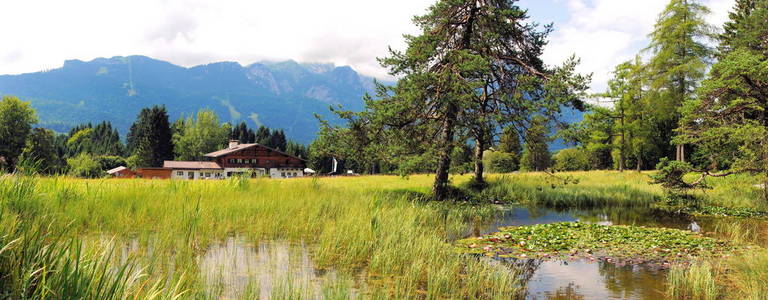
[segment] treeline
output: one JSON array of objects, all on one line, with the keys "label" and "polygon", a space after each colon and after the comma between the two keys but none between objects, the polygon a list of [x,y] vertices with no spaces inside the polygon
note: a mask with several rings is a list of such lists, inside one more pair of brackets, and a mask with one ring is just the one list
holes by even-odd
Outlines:
[{"label": "treeline", "polygon": [[305,159],[309,157],[307,147],[289,140],[282,129],[270,129],[262,125],[254,131],[243,122],[234,126],[220,122],[219,118],[212,110],[202,109],[193,116],[178,119],[171,124],[165,106],[156,106],[142,109],[127,134],[125,143],[121,140],[119,132],[107,121],[96,124],[87,123],[76,126],[65,134],[57,134],[50,130],[32,127],[37,121],[36,113],[29,103],[12,96],[4,96],[0,104],[0,168],[7,171],[35,172],[45,174],[67,174],[83,177],[98,177],[104,175],[104,171],[123,165],[130,167],[161,167],[164,160],[202,160],[204,154],[225,148],[230,139],[238,140],[242,143],[258,143]]},{"label": "treeline", "polygon": [[738,0],[722,30],[707,24],[705,20],[710,11],[698,1],[672,0],[666,7],[650,35],[650,44],[635,58],[616,66],[606,92],[597,96],[609,101],[610,105],[593,107],[581,122],[557,134],[578,146],[555,154],[555,167],[566,170],[612,169],[622,170],[630,168],[640,170],[656,168],[658,163],[673,160],[690,165],[690,169],[706,173],[726,171],[722,174],[745,172],[765,172],[768,161],[768,119],[765,114],[768,107],[768,6],[767,0]]}]

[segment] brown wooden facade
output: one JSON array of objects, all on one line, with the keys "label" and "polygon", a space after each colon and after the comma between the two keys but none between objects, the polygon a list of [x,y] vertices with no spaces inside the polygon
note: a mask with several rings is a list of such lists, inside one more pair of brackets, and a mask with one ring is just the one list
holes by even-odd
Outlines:
[{"label": "brown wooden facade", "polygon": [[295,168],[302,169],[306,168],[306,163],[304,160],[261,145],[251,144],[239,149],[217,157],[208,156],[209,161],[214,161],[224,168],[262,168],[266,169],[275,168]]}]

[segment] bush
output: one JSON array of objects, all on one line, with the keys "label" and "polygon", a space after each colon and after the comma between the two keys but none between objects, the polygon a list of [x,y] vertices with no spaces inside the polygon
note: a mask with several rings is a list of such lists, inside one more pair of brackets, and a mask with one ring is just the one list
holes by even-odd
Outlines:
[{"label": "bush", "polygon": [[554,163],[554,169],[560,171],[568,171],[591,170],[590,153],[586,150],[574,148],[559,150],[553,157]]},{"label": "bush", "polygon": [[126,166],[127,164],[126,160],[122,157],[118,156],[98,156],[97,159],[102,170],[108,170],[121,166]]},{"label": "bush", "polygon": [[92,178],[100,177],[103,172],[100,164],[98,160],[91,155],[87,153],[81,153],[75,157],[67,159],[67,163],[69,167],[69,171],[70,175],[79,177]]},{"label": "bush", "polygon": [[519,159],[516,154],[512,153],[503,152],[497,151],[486,151],[484,155],[484,163],[487,167],[489,172],[498,173],[507,173],[519,170]]}]

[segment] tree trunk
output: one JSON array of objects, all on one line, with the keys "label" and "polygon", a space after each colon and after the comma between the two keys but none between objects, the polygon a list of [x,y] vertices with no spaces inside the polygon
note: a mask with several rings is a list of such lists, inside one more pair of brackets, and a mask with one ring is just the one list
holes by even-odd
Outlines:
[{"label": "tree trunk", "polygon": [[676,148],[676,160],[678,161],[685,162],[685,150],[684,145],[677,145]]},{"label": "tree trunk", "polygon": [[642,168],[642,160],[638,154],[637,160],[636,169],[637,172],[641,172]]},{"label": "tree trunk", "polygon": [[442,126],[442,131],[440,139],[440,149],[438,155],[438,164],[436,172],[435,181],[433,187],[433,193],[436,201],[441,201],[446,200],[448,187],[449,168],[451,163],[451,151],[453,147],[454,131],[454,126],[457,108],[455,104],[449,103],[447,111]]},{"label": "tree trunk", "polygon": [[484,138],[477,138],[474,151],[474,160],[475,165],[474,170],[474,179],[475,183],[479,186],[485,183],[484,176],[484,171],[483,154],[485,150],[485,143]]}]

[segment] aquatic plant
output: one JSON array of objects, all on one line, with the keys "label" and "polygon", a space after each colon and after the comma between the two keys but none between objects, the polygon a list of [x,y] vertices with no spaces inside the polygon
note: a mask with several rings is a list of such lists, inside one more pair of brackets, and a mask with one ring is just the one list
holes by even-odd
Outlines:
[{"label": "aquatic plant", "polygon": [[674,299],[691,299],[714,300],[719,298],[721,290],[715,280],[713,267],[709,262],[703,261],[699,261],[688,265],[676,265],[671,268],[667,277],[667,295]]},{"label": "aquatic plant", "polygon": [[710,257],[728,254],[736,248],[727,242],[707,237],[687,231],[663,228],[651,228],[619,225],[611,226],[573,222],[560,222],[562,223],[542,224],[501,228],[500,232],[476,238],[465,239],[457,242],[457,247],[460,252],[481,254],[504,257],[516,257],[550,259],[577,258],[597,259],[601,258],[619,263],[639,263],[652,262],[663,263],[688,261],[695,257]]}]

